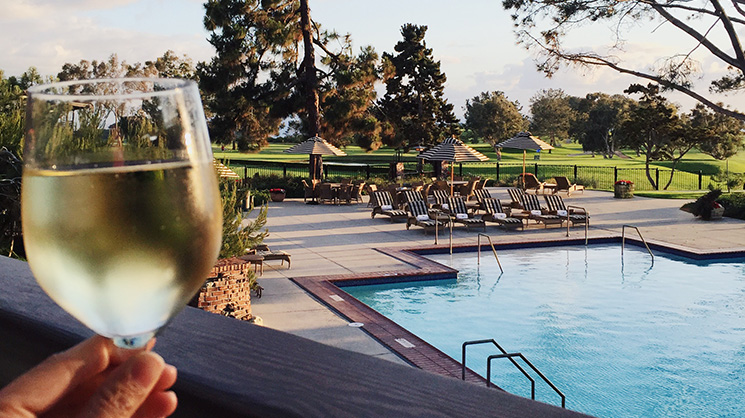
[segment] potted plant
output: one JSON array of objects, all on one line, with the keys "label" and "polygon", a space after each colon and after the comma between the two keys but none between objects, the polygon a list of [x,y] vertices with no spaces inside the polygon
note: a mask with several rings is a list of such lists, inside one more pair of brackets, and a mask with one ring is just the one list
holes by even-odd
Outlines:
[{"label": "potted plant", "polygon": [[633,195],[634,189],[634,182],[627,180],[617,180],[614,185],[614,198],[633,198],[634,194]]},{"label": "potted plant", "polygon": [[270,197],[273,202],[282,202],[285,198],[286,194],[285,189],[279,188],[274,188],[269,190],[270,193]]},{"label": "potted plant", "polygon": [[714,220],[722,218],[724,211],[723,205],[719,202],[717,200],[723,192],[719,189],[715,189],[700,197],[694,202],[685,204],[680,209],[691,213],[695,216],[697,216],[704,220]]}]

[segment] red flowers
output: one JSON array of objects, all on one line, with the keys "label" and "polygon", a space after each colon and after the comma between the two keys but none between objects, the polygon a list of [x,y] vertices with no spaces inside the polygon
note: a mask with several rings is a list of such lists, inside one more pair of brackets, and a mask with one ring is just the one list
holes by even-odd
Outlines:
[{"label": "red flowers", "polygon": [[281,188],[274,188],[269,190],[270,193],[285,193],[285,190]]},{"label": "red flowers", "polygon": [[629,186],[635,184],[631,181],[627,180],[619,180],[615,182],[615,185],[620,185]]}]

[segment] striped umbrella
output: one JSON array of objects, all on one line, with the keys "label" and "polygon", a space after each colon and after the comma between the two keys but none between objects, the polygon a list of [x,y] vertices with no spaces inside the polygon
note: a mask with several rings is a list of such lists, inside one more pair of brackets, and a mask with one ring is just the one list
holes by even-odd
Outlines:
[{"label": "striped umbrella", "polygon": [[[469,161],[487,161],[488,157],[469,146],[453,136],[442,141],[441,143],[419,155],[418,158],[430,161],[468,162]],[[451,195],[453,195],[453,179],[454,171],[451,166],[450,175],[451,173]]]},{"label": "striped umbrella", "polygon": [[315,179],[315,175],[322,163],[321,155],[347,156],[347,154],[343,151],[325,140],[317,136],[315,136],[304,141],[283,151],[286,153],[303,154],[310,154],[310,160],[316,160],[314,165],[314,161],[309,161],[309,167],[311,178]]},{"label": "striped umbrella", "polygon": [[547,150],[554,149],[554,147],[536,137],[532,136],[530,132],[524,131],[526,132],[520,132],[513,137],[494,146],[494,148],[504,148],[519,149],[523,150],[523,174],[525,174],[526,158],[526,150]]}]

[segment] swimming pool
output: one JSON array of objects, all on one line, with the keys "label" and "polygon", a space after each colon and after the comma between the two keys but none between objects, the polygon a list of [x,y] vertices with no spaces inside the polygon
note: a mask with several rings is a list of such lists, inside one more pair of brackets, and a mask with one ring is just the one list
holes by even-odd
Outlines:
[{"label": "swimming pool", "polygon": [[[627,245],[622,263],[619,245],[600,245],[588,247],[550,247],[500,251],[499,256],[505,271],[501,276],[491,253],[482,253],[481,267],[477,266],[475,253],[427,256],[460,271],[457,280],[447,280],[344,287],[345,291],[454,358],[460,359],[462,342],[492,337],[510,352],[521,352],[567,395],[567,408],[603,417],[745,417],[745,400],[742,381],[745,376],[745,260],[694,261],[676,256],[656,254],[654,265],[645,250]],[[493,362],[492,381],[512,393],[530,397],[529,384],[506,360]],[[469,348],[468,366],[484,375],[487,356],[496,351],[477,347]],[[558,405],[558,396],[538,381],[536,399]]]}]

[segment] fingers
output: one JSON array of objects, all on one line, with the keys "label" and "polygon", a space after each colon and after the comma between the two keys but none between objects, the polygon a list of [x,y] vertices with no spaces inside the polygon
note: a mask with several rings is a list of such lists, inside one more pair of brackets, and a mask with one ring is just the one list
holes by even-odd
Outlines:
[{"label": "fingers", "polygon": [[177,405],[177,398],[174,392],[169,391],[167,392],[155,392],[150,395],[139,409],[135,413],[132,418],[157,418],[169,416],[175,412]]},{"label": "fingers", "polygon": [[175,396],[166,395],[162,392],[155,392],[152,397],[153,401],[144,405],[156,385],[163,380],[162,386],[175,378],[175,372],[169,371],[164,373],[167,367],[163,359],[157,354],[145,351],[130,358],[123,364],[107,379],[93,396],[84,409],[82,417],[101,418],[130,417],[143,406],[155,409],[162,405],[175,408]]},{"label": "fingers", "polygon": [[55,354],[17,379],[0,391],[0,411],[11,405],[15,408],[34,414],[40,414],[47,410],[61,399],[70,391],[81,383],[103,371],[109,366],[109,343],[107,339],[99,336],[95,336],[62,353]]}]

